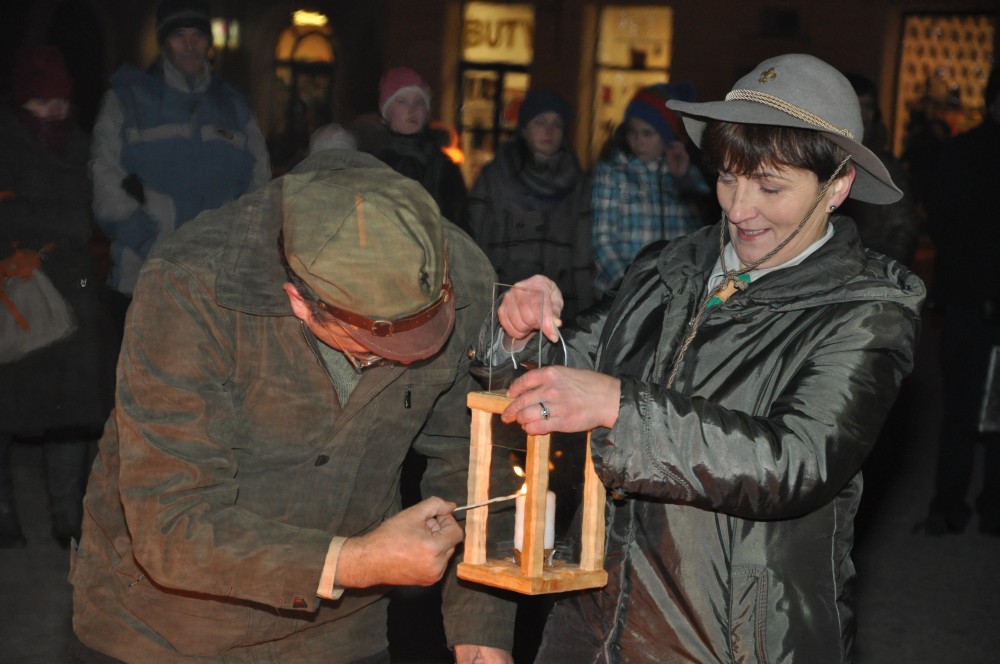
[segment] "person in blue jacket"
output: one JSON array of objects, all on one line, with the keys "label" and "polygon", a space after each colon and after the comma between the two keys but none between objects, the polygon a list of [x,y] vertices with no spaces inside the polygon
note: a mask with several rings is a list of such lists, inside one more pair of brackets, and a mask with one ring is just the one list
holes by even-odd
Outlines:
[{"label": "person in blue jacket", "polygon": [[212,42],[208,3],[203,0],[162,0],[156,9],[156,34],[163,56],[146,71],[127,64],[113,74],[110,89],[105,96],[92,134],[90,169],[94,184],[94,212],[96,222],[111,241],[111,287],[118,293],[122,316],[130,301],[139,269],[153,247],[203,210],[214,209],[270,180],[270,163],[265,140],[242,94],[213,75],[207,57]]}]

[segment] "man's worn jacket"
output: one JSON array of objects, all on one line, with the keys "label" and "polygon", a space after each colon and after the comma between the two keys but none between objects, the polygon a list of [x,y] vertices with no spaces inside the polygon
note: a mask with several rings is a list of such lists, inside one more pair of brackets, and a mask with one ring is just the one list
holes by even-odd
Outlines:
[{"label": "man's worn jacket", "polygon": [[594,455],[599,476],[619,500],[608,500],[606,566],[610,583],[601,590],[574,595],[555,605],[537,661],[573,663],[839,663],[853,661],[853,520],[862,492],[860,467],[872,447],[904,376],[911,371],[924,289],[919,279],[895,261],[865,251],[849,218],[833,218],[835,235],[800,264],[766,274],[723,304],[706,311],[670,389],[664,386],[707,290],[707,281],[719,256],[719,226],[702,229],[658,251],[644,251],[629,270],[617,295],[582,316],[564,335],[574,363],[621,378],[620,414],[613,428],[594,430]]},{"label": "man's worn jacket", "polygon": [[[73,557],[74,629],[85,645],[129,662],[220,661],[232,662],[353,661],[386,649],[386,588],[348,590],[335,602],[315,596],[331,538],[366,533],[400,509],[400,467],[410,445],[429,458],[422,493],[466,503],[469,433],[466,394],[476,388],[468,376],[469,348],[490,305],[493,271],[467,235],[446,224],[457,311],[454,334],[436,357],[411,364],[367,369],[342,409],[314,337],[290,310],[277,248],[281,219],[281,179],[187,224],[146,263],[131,307],[118,372],[116,412],[109,422],[88,487],[82,540]],[[477,586],[459,587],[451,570],[444,588],[444,619],[449,642],[511,648],[513,606]],[[326,169],[386,167],[371,156],[328,150],[305,161],[297,170]]]}]

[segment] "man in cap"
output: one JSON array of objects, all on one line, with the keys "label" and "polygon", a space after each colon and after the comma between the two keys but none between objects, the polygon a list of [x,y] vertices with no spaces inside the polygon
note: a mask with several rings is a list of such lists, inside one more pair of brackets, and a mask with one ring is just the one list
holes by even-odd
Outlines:
[{"label": "man in cap", "polygon": [[[470,239],[448,222],[422,187],[367,154],[326,149],[311,156],[291,173],[183,227],[146,262],[139,280],[120,359],[116,414],[109,422],[88,487],[84,533],[73,564],[74,628],[85,654],[88,648],[125,661],[271,661],[388,662],[385,595],[392,585],[432,585],[445,574],[443,612],[447,639],[459,662],[510,662],[514,605],[479,586],[458,586],[452,554],[464,535],[451,510],[466,498],[469,444],[466,394],[475,387],[468,374],[470,347],[490,306],[493,271]],[[421,502],[400,512],[400,467],[410,447],[428,458]],[[516,489],[510,466],[499,457],[492,464],[496,492]],[[513,530],[507,506],[490,518],[491,527]]]},{"label": "man in cap", "polygon": [[208,3],[203,0],[162,0],[156,9],[156,34],[163,56],[145,72],[126,64],[111,77],[112,88],[105,96],[93,131],[90,168],[94,183],[94,214],[97,222],[111,241],[111,285],[118,294],[122,317],[130,301],[140,267],[154,245],[203,210],[216,208],[270,180],[270,165],[265,140],[242,95],[213,75],[207,57],[212,42]]}]

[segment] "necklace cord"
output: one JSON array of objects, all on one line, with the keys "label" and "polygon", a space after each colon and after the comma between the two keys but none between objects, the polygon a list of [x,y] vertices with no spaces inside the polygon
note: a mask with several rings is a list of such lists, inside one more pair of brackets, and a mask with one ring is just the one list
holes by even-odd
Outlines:
[{"label": "necklace cord", "polygon": [[666,382],[666,388],[672,388],[684,358],[698,331],[709,302],[732,283],[733,287],[738,291],[744,291],[750,284],[737,278],[740,274],[748,274],[780,251],[799,234],[844,168],[851,158],[850,154],[842,160],[833,173],[824,184],[818,195],[793,232],[781,242],[759,259],[737,270],[727,270],[725,259],[725,240],[729,231],[729,218],[724,210],[719,237],[719,245],[720,259],[723,277],[717,286],[711,290],[698,310],[691,324],[691,328],[681,345]]}]

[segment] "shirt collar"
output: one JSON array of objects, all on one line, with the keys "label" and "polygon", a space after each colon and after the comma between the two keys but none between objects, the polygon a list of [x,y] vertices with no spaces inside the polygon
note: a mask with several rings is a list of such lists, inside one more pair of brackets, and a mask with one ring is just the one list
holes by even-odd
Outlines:
[{"label": "shirt collar", "polygon": [[[771,267],[752,270],[748,273],[752,283],[768,273],[798,265],[825,244],[834,234],[833,223],[827,225],[826,233],[799,254],[783,264]],[[709,279],[708,288],[713,289],[723,278],[721,257],[716,262]],[[726,266],[739,266],[740,261],[730,241],[724,248]]]}]

